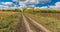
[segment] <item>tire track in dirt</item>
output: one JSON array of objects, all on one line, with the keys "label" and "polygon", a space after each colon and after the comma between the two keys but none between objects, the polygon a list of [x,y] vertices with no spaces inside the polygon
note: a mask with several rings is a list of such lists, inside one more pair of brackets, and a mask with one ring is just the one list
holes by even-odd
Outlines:
[{"label": "tire track in dirt", "polygon": [[40,30],[40,32],[52,32],[50,31],[40,24],[36,22],[36,21],[25,15],[25,17],[29,20],[29,24],[30,23],[36,27],[36,28]]},{"label": "tire track in dirt", "polygon": [[22,15],[20,21],[17,25],[15,30],[17,30],[14,32],[33,32],[30,28],[29,24],[23,14]]},{"label": "tire track in dirt", "polygon": [[24,22],[27,32],[33,32],[30,27],[29,24],[24,16],[25,15],[22,15],[23,17]]},{"label": "tire track in dirt", "polygon": [[[29,24],[29,23],[35,27],[39,30],[41,30],[38,32],[52,32],[50,31],[40,24],[38,23],[34,20],[27,16],[23,14],[22,15],[20,21],[17,25],[15,30],[17,30],[14,32],[34,32],[31,28]],[[28,22],[28,20],[29,20],[29,21]]]},{"label": "tire track in dirt", "polygon": [[18,23],[15,29],[15,32],[27,32],[24,21],[23,20],[22,13],[21,15],[20,22]]}]

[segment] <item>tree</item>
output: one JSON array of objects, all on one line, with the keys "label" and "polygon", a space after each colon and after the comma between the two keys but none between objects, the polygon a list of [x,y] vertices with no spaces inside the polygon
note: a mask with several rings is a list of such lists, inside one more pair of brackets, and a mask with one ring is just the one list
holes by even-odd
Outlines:
[{"label": "tree", "polygon": [[33,11],[33,9],[32,8],[28,9],[26,8],[25,7],[24,12],[27,12],[32,13]]},{"label": "tree", "polygon": [[36,10],[35,8],[33,12],[37,12],[36,13],[40,12],[40,9],[36,8]]}]

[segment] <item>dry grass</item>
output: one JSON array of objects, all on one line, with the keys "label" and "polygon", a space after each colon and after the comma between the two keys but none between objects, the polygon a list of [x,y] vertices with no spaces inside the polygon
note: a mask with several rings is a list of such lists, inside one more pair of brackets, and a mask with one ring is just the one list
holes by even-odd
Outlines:
[{"label": "dry grass", "polygon": [[48,17],[52,17],[60,19],[60,13],[40,13],[41,16]]},{"label": "dry grass", "polygon": [[21,14],[20,12],[0,12],[0,32],[14,32],[15,30],[15,28],[17,24],[20,20]]},{"label": "dry grass", "polygon": [[59,18],[60,14],[58,13],[37,13],[33,14],[27,13],[25,14],[27,15],[38,22],[39,23],[46,27],[48,29],[52,31],[53,32],[60,32],[60,16]]}]

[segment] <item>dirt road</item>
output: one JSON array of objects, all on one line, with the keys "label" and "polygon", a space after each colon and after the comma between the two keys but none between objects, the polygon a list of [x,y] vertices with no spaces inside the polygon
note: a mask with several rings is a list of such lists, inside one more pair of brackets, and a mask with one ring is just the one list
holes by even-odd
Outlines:
[{"label": "dirt road", "polygon": [[29,24],[24,16],[25,15],[22,15],[23,17],[24,22],[27,32],[33,32],[30,28]]},{"label": "dirt road", "polygon": [[29,24],[30,23],[42,32],[52,32],[50,31],[40,24],[38,23],[34,20],[27,16],[25,17],[29,20]]},{"label": "dirt road", "polygon": [[[40,24],[38,23],[34,20],[27,16],[23,14],[22,15],[20,23],[18,23],[17,28],[18,28],[16,32],[36,32],[32,30],[30,24],[34,26],[32,27],[38,28],[35,30],[40,30],[37,32],[52,32],[50,31]],[[29,21],[28,22],[28,20],[29,20]]]}]

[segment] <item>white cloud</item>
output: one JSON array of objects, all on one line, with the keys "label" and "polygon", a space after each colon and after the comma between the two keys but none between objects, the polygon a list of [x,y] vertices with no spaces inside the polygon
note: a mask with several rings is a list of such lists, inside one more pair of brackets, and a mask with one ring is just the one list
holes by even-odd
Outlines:
[{"label": "white cloud", "polygon": [[35,2],[42,3],[51,2],[51,0],[13,0],[11,1],[20,2],[26,2],[37,3]]},{"label": "white cloud", "polygon": [[[17,8],[17,5],[13,4],[13,2],[0,2],[1,4],[0,5],[0,9],[13,9]],[[2,6],[2,4],[3,4],[3,5]]]},{"label": "white cloud", "polygon": [[50,8],[55,9],[60,9],[60,2],[56,2],[55,5],[56,6],[49,6]]},{"label": "white cloud", "polygon": [[7,9],[8,7],[9,6],[0,5],[0,9]]},{"label": "white cloud", "polygon": [[31,7],[35,7],[36,4],[43,3],[51,2],[51,0],[14,0],[12,1],[19,2],[20,6],[20,7],[24,8]]},{"label": "white cloud", "polygon": [[4,8],[9,6],[0,5],[0,8]]},{"label": "white cloud", "polygon": [[9,7],[5,6],[0,8],[2,11],[2,9],[9,10],[7,9],[11,10],[12,9],[13,10],[17,8],[18,7]]},{"label": "white cloud", "polygon": [[49,8],[46,6],[42,6],[44,7],[39,7],[42,8]]},{"label": "white cloud", "polygon": [[[36,4],[43,3],[51,2],[51,0],[14,0],[12,1],[19,2],[19,6],[20,4],[19,8],[24,8],[35,7]],[[2,2],[0,3],[5,4],[0,7],[8,8],[12,9],[10,8],[14,9],[12,8],[18,8],[15,6],[18,6],[13,4],[12,2]],[[47,8],[47,6],[42,6],[44,7],[39,7],[42,8]],[[14,6],[15,7],[10,7],[8,6],[13,6],[14,5]],[[4,6],[5,5],[7,6]]]},{"label": "white cloud", "polygon": [[11,1],[18,2],[19,2],[19,0],[13,0]]},{"label": "white cloud", "polygon": [[56,2],[55,5],[51,6],[48,7],[48,6],[36,7],[34,8],[46,9],[53,9],[58,10],[59,9],[60,11],[60,2]]},{"label": "white cloud", "polygon": [[0,2],[0,9],[6,9],[4,10],[9,9],[13,9],[18,8],[15,6],[18,6],[12,3],[14,2]]},{"label": "white cloud", "polygon": [[4,5],[11,6],[13,6],[13,3],[11,2],[0,2]]},{"label": "white cloud", "polygon": [[38,4],[38,0],[29,0],[27,4]]},{"label": "white cloud", "polygon": [[7,10],[8,9],[16,9],[17,7],[16,6],[12,7],[7,6],[3,5],[0,5],[0,9],[2,10],[3,9]]},{"label": "white cloud", "polygon": [[48,3],[52,1],[50,0],[39,0],[39,3],[47,3],[48,1]]},{"label": "white cloud", "polygon": [[45,10],[45,8],[50,9],[60,9],[60,2],[56,2],[55,5],[51,6],[50,5],[49,8],[48,7],[48,6],[45,6],[39,8],[44,8]]},{"label": "white cloud", "polygon": [[55,4],[56,6],[60,6],[60,2],[56,2]]}]

